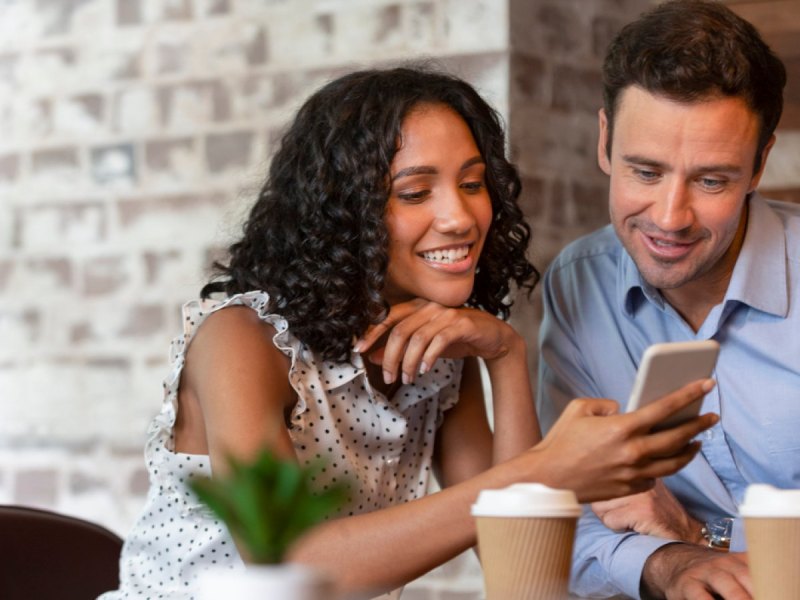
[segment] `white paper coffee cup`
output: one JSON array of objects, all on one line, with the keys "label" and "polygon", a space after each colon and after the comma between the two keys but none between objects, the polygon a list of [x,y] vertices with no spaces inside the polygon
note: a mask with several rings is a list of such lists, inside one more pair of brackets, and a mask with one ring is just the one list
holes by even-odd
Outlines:
[{"label": "white paper coffee cup", "polygon": [[476,519],[479,547],[487,600],[562,600],[567,598],[572,550],[577,519],[582,511],[573,492],[553,489],[541,484],[515,484],[503,489],[482,491],[471,510]]},{"label": "white paper coffee cup", "polygon": [[800,596],[800,505],[800,489],[785,490],[762,484],[754,484],[747,488],[744,502],[739,509],[739,513],[744,519],[745,533],[748,546],[748,560],[755,593],[755,600],[797,600]]}]

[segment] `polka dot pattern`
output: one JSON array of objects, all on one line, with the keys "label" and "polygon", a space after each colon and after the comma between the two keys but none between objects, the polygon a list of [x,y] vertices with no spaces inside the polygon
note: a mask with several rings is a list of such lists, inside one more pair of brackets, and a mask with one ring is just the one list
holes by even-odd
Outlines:
[{"label": "polka dot pattern", "polygon": [[[243,563],[225,526],[194,498],[186,483],[192,476],[211,476],[208,456],[174,453],[173,429],[178,408],[177,393],[187,345],[207,316],[228,306],[249,306],[277,330],[272,342],[292,360],[288,376],[298,398],[290,416],[290,435],[300,462],[306,464],[321,460],[326,464],[315,480],[321,489],[340,481],[350,482],[352,492],[346,506],[339,512],[342,516],[359,514],[405,502],[425,495],[430,480],[434,440],[445,411],[457,403],[462,361],[441,359],[413,384],[401,386],[391,399],[370,386],[361,356],[354,353],[346,364],[323,361],[289,333],[285,319],[265,312],[269,296],[259,291],[236,295],[222,302],[209,300],[189,302],[184,307],[183,334],[173,340],[170,351],[172,370],[164,381],[164,400],[161,411],[149,426],[145,455],[151,483],[146,504],[125,542],[121,560],[121,590],[104,594],[100,600],[157,598],[194,599],[193,587],[200,572],[213,566],[243,570]],[[397,592],[380,598],[398,597]]]}]

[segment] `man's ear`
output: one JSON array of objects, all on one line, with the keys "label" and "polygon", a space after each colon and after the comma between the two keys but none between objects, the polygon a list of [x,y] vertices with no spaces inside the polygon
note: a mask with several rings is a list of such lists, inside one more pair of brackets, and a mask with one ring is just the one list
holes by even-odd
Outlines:
[{"label": "man's ear", "polygon": [[768,156],[776,140],[776,136],[773,134],[763,149],[761,155],[761,159],[759,171],[752,176],[748,193],[754,191],[758,184],[764,172]]},{"label": "man's ear", "polygon": [[598,112],[599,138],[598,137],[597,156],[598,164],[601,170],[609,176],[611,173],[611,168],[610,161],[607,150],[610,132],[609,133],[608,120],[604,108],[601,108]]}]

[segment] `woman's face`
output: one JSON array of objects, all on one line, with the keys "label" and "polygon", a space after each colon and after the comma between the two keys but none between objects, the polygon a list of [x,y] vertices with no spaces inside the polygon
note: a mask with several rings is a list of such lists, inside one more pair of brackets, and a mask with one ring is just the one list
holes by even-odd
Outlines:
[{"label": "woman's face", "polygon": [[446,306],[462,306],[471,295],[477,263],[492,220],[492,206],[485,182],[485,164],[467,124],[454,110],[442,104],[425,104],[415,107],[408,115],[402,125],[400,147],[390,168],[391,189],[386,212],[386,223],[390,239],[388,270],[384,296],[391,305],[417,297],[434,301]]}]

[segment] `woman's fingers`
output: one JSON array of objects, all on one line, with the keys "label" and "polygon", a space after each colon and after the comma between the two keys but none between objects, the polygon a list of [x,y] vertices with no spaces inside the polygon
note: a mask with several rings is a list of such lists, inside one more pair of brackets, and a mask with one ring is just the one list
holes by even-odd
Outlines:
[{"label": "woman's fingers", "polygon": [[430,304],[408,315],[393,326],[386,339],[383,351],[382,367],[386,383],[390,383],[399,377],[402,363],[402,373],[406,375],[406,382],[412,380],[418,370],[426,342],[430,332],[440,329],[446,324],[435,324],[440,313],[436,310],[436,305]]},{"label": "woman's fingers", "polygon": [[426,302],[420,299],[415,299],[410,301],[398,304],[391,307],[385,319],[379,323],[369,327],[361,339],[357,340],[354,346],[354,351],[364,353],[376,343],[380,338],[388,333],[395,325],[420,309]]},{"label": "woman's fingers", "polygon": [[701,448],[700,442],[693,442],[684,446],[682,450],[670,456],[664,457],[655,457],[642,466],[638,467],[639,476],[646,479],[655,479],[670,475],[676,472],[688,464],[694,458]]},{"label": "woman's fingers", "polygon": [[668,417],[702,397],[714,387],[715,383],[712,379],[704,379],[695,381],[631,413],[638,420],[642,430],[649,430],[663,422]]},{"label": "woman's fingers", "polygon": [[474,309],[445,307],[436,303],[418,299],[393,306],[385,320],[369,329],[365,335],[354,345],[354,350],[367,354],[368,359],[375,364],[381,364],[385,383],[391,383],[401,376],[404,383],[410,383],[420,374],[430,369],[435,361],[442,356],[457,358],[474,355],[489,359],[497,358],[504,355],[510,343],[509,332],[514,332],[507,324],[493,316]]},{"label": "woman's fingers", "polygon": [[575,417],[582,416],[610,416],[619,413],[619,404],[614,400],[602,398],[577,398],[568,403],[565,412]]},{"label": "woman's fingers", "polygon": [[719,420],[719,416],[714,413],[708,413],[669,429],[659,430],[648,435],[645,442],[649,454],[653,456],[671,456],[680,451],[686,444],[700,433],[715,425]]}]

